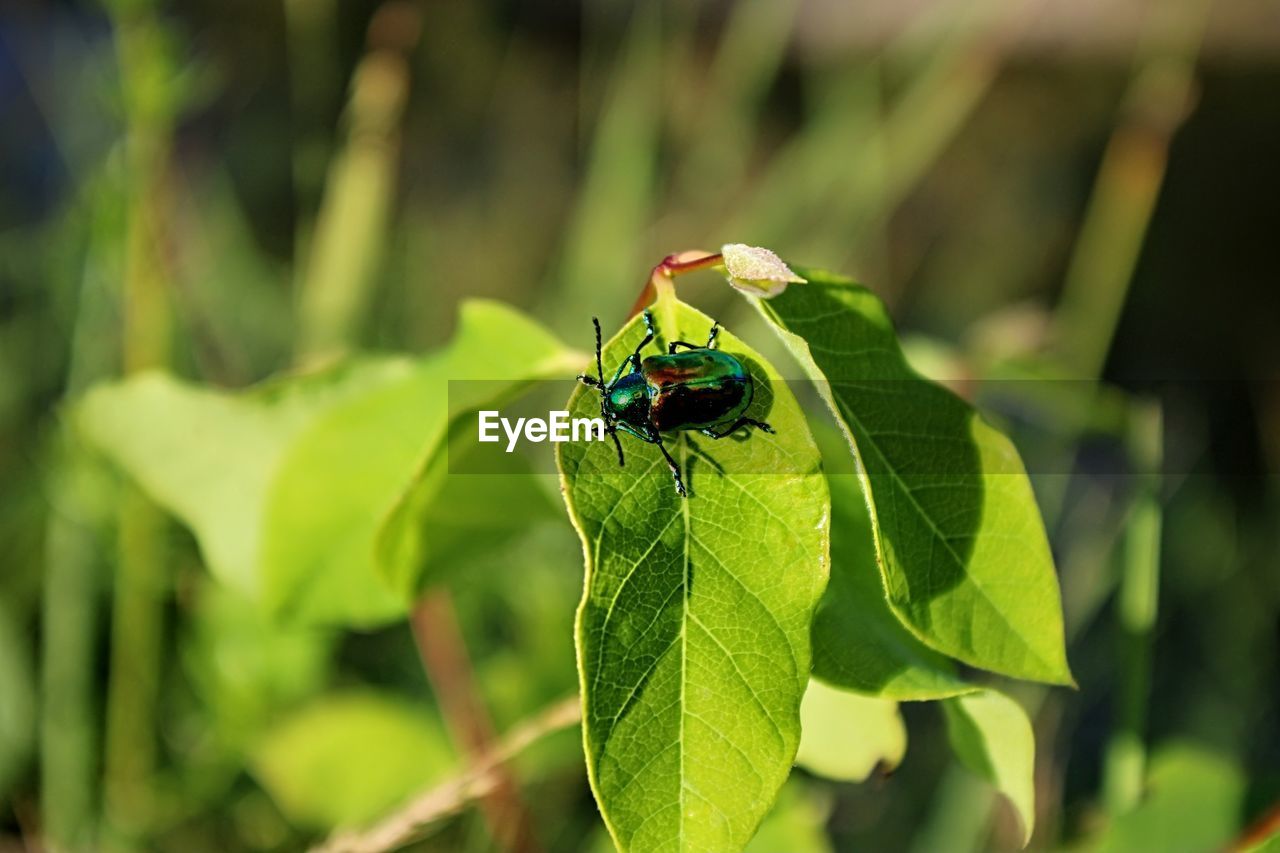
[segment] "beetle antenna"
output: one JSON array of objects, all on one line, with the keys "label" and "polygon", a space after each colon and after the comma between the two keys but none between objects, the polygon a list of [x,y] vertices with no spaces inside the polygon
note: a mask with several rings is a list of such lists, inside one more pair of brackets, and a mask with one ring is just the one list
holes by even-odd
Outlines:
[{"label": "beetle antenna", "polygon": [[603,375],[602,358],[602,336],[601,327],[598,318],[592,317],[595,333],[597,372],[601,390],[605,387]]},{"label": "beetle antenna", "polygon": [[592,317],[595,333],[596,355],[598,382],[596,386],[600,392],[601,417],[616,447],[620,467],[624,466],[624,454],[617,433],[617,429],[609,417],[606,404],[606,386],[603,376],[602,353],[602,332],[598,318]]}]

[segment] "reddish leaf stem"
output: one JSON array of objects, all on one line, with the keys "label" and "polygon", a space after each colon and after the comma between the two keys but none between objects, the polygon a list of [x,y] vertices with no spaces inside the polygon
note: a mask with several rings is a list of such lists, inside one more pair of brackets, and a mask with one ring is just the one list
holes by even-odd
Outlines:
[{"label": "reddish leaf stem", "polygon": [[650,276],[643,287],[636,301],[628,312],[627,319],[635,317],[655,298],[658,282],[674,280],[677,276],[711,267],[723,262],[722,253],[710,253],[700,250],[690,250],[669,255],[653,268]]}]

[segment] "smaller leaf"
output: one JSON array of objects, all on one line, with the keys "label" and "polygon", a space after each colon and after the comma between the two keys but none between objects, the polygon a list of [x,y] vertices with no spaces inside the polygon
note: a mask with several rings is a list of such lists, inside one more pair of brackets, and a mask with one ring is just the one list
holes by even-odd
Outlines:
[{"label": "smaller leaf", "polygon": [[1191,743],[1171,743],[1160,748],[1153,756],[1147,777],[1145,798],[1137,807],[1115,819],[1092,844],[1084,844],[1085,849],[1122,852],[1140,849],[1187,852],[1226,849],[1240,828],[1240,809],[1245,796],[1246,778],[1237,763],[1204,747]]},{"label": "smaller leaf", "polygon": [[273,728],[256,751],[252,763],[256,775],[289,819],[303,825],[324,829],[365,824],[383,815],[416,792],[447,775],[456,762],[441,724],[432,715],[393,696],[368,691],[326,696]]},{"label": "smaller leaf", "polygon": [[1028,842],[1034,829],[1035,811],[1035,797],[1033,780],[1035,743],[1031,725],[1022,706],[998,691],[988,689],[943,701],[948,734],[952,747],[962,764],[995,786],[1013,804],[1023,830],[1023,846]]},{"label": "smaller leaf", "polygon": [[946,698],[977,689],[957,676],[950,661],[915,638],[893,614],[886,599],[876,563],[871,521],[859,482],[853,474],[829,474],[828,479],[832,497],[831,572],[829,583],[817,610],[812,628],[814,654],[813,675],[829,684],[866,695],[899,700],[924,700]]},{"label": "smaller leaf", "polygon": [[[462,306],[458,332],[448,348],[423,358],[385,357],[359,359],[322,373],[285,377],[240,393],[203,388],[154,372],[95,388],[78,407],[76,420],[89,440],[194,532],[213,575],[272,613],[300,623],[374,625],[402,616],[415,590],[423,549],[424,519],[413,510],[433,505],[443,477],[422,485],[412,472],[432,469],[434,453],[443,452],[448,426],[458,415],[517,392],[535,379],[571,374],[586,358],[562,346],[549,332],[515,310],[495,302],[469,301]],[[407,561],[389,568],[376,559],[385,552]],[[388,576],[408,578],[394,590],[383,582]],[[385,533],[384,520],[396,514],[393,533]]]},{"label": "smaller leaf", "polygon": [[1060,593],[1045,529],[1023,464],[1011,441],[984,421],[967,402],[917,374],[907,363],[884,305],[875,294],[850,280],[817,270],[803,270],[810,283],[769,300],[752,300],[818,387],[846,437],[869,506],[882,580],[893,612],[919,640],[945,655],[1005,675],[1057,684],[1073,684],[1065,653]]},{"label": "smaller leaf", "polygon": [[[419,589],[414,573],[422,570],[423,543],[389,549],[391,553],[418,557],[416,563],[390,568],[380,562],[386,519],[400,512],[405,499],[427,486],[427,493],[413,496],[413,507],[430,507],[432,496],[447,478],[427,482],[413,472],[441,467],[450,424],[459,416],[514,394],[536,379],[570,376],[587,358],[566,348],[542,326],[502,303],[474,300],[462,305],[458,330],[447,348],[416,362],[404,378],[331,410],[293,441],[280,465],[268,504],[263,556],[269,573],[266,597],[272,609],[309,622],[375,624],[402,613]],[[411,511],[395,531],[420,533],[419,520]],[[390,588],[386,578],[396,574],[407,581]],[[352,602],[368,602],[357,610]]]},{"label": "smaller leaf", "polygon": [[745,849],[745,853],[830,853],[832,846],[824,828],[832,810],[833,800],[829,792],[793,776],[782,789],[775,805]]},{"label": "smaller leaf", "polygon": [[768,298],[780,294],[792,283],[805,283],[806,279],[796,274],[773,252],[767,249],[739,244],[725,244],[721,250],[724,260],[724,265],[730,285],[747,294]]},{"label": "smaller leaf", "polygon": [[815,774],[833,780],[858,782],[866,780],[878,767],[888,772],[897,767],[905,754],[907,738],[905,727],[896,701],[864,696],[830,687],[812,680],[802,702],[800,712],[802,732],[796,763]]},{"label": "smaller leaf", "polygon": [[293,440],[326,412],[349,400],[398,380],[411,369],[407,359],[360,360],[323,372],[283,378],[237,393],[197,386],[158,372],[141,373],[124,380],[100,385],[89,392],[76,409],[76,422],[88,441],[131,477],[158,503],[183,521],[197,537],[205,562],[214,576],[254,600],[260,600],[263,584],[261,561],[264,518],[273,478]]},{"label": "smaller leaf", "polygon": [[206,577],[196,587],[196,601],[182,638],[181,653],[185,672],[223,740],[239,749],[261,733],[262,726],[276,714],[319,692],[327,680],[334,633],[313,628],[284,625],[272,620],[243,595]]},{"label": "smaller leaf", "polygon": [[449,474],[454,461],[461,469],[475,452],[475,423],[465,418],[456,418],[445,435],[427,451],[422,466],[383,524],[377,540],[378,568],[383,578],[406,600],[414,599],[427,587],[443,579],[449,567],[455,564],[469,565],[480,552],[490,553],[541,521],[560,518],[552,489],[539,482],[525,457],[517,453],[486,457],[487,464],[502,464],[505,468],[482,474]]}]

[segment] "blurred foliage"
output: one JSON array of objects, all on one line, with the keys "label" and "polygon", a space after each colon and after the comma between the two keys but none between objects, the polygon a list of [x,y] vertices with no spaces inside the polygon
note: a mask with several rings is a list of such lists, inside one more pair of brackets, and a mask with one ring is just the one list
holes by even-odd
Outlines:
[{"label": "blurred foliage", "polygon": [[[1070,46],[1046,43],[1020,3],[926,4],[902,26],[865,26],[896,5],[750,1],[736,4],[362,3],[28,2],[0,9],[0,586],[0,847],[20,837],[66,848],[297,849],[334,821],[363,819],[455,765],[407,625],[320,631],[268,621],[209,576],[217,567],[201,532],[142,523],[118,480],[67,429],[69,407],[94,383],[160,361],[184,379],[234,389],[346,348],[427,352],[449,340],[463,298],[498,298],[531,311],[575,346],[588,347],[591,314],[620,320],[652,264],[670,251],[740,240],[857,276],[886,299],[918,369],[954,383],[1015,437],[1045,511],[1064,596],[1069,659],[1080,690],[1012,693],[1036,724],[1036,848],[1207,849],[1227,843],[1280,798],[1280,492],[1280,354],[1273,201],[1280,188],[1280,64],[1273,49],[1233,50],[1251,4],[1222,0],[1208,12],[1212,37],[1200,52],[1196,3],[1169,3],[1175,26],[1138,13],[1142,45],[1085,14]],[[794,773],[754,849],[1011,849],[1021,840],[1016,818],[952,757],[937,710],[905,702],[909,749],[895,774],[852,785]],[[572,619],[581,588],[579,547],[564,520],[551,516],[477,554],[460,554],[448,574],[481,693],[500,732],[575,689]],[[514,763],[539,838],[548,850],[592,849],[601,839],[576,733],[557,734]],[[1159,512],[1158,602],[1137,653],[1116,595],[1136,557],[1130,527],[1135,505]],[[775,364],[791,364],[757,319],[711,278],[680,283],[682,298],[731,325]],[[1103,793],[1115,737],[1136,738],[1137,805],[1123,811]],[[491,840],[475,808],[442,822],[421,849],[486,849]],[[1163,411],[1162,477],[1148,483],[1131,422],[1154,399]],[[123,634],[118,599],[127,577],[140,581],[146,631]],[[141,684],[125,680],[121,643],[141,640]],[[126,575],[138,554],[160,555],[157,574]],[[137,749],[155,754],[138,775],[116,758]],[[155,725],[130,728],[121,696]],[[369,798],[332,798],[332,778]],[[349,747],[404,743],[393,755]]]}]

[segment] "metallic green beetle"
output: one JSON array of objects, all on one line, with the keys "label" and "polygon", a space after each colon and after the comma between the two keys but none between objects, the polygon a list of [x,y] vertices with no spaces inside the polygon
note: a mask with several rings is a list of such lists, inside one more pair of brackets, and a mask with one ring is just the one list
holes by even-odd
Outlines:
[{"label": "metallic green beetle", "polygon": [[648,443],[656,444],[664,455],[673,476],[677,493],[684,498],[688,494],[678,465],[663,444],[662,432],[696,431],[715,439],[725,438],[743,427],[753,426],[769,434],[775,431],[767,423],[745,417],[754,395],[753,377],[736,357],[715,349],[719,326],[713,324],[705,347],[681,341],[670,341],[667,353],[641,358],[641,350],[657,336],[650,310],[644,312],[647,335],[619,367],[607,384],[603,375],[601,326],[595,317],[597,377],[579,375],[578,380],[600,392],[601,416],[615,444],[620,466],[625,465],[622,447],[616,431],[620,429]]}]

